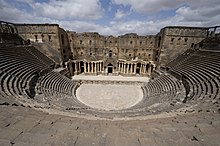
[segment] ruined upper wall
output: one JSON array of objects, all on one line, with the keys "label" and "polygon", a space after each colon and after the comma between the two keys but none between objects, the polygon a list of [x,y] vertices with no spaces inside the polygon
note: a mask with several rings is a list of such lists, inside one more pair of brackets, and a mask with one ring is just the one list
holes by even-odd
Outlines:
[{"label": "ruined upper wall", "polygon": [[207,28],[201,27],[185,27],[181,26],[183,27],[173,26],[168,26],[162,29],[166,30],[164,31],[165,33],[165,35],[170,36],[174,36],[189,37],[206,37],[207,35]]},{"label": "ruined upper wall", "polygon": [[40,43],[48,45],[53,49],[59,52],[63,61],[70,59],[68,58],[93,60],[96,59],[104,59],[108,58],[108,54],[112,54],[112,58],[128,60],[137,59],[148,61],[155,61],[159,64],[166,64],[180,54],[195,44],[200,43],[205,37],[206,39],[208,33],[207,28],[199,27],[168,26],[161,29],[158,35],[152,35],[140,36],[134,33],[129,33],[124,35],[118,36],[103,36],[96,32],[90,32],[78,33],[70,31],[66,31],[61,28],[56,24],[16,24],[19,33],[25,40],[29,40],[35,43]]},{"label": "ruined upper wall", "polygon": [[96,58],[106,59],[106,56],[108,56],[109,52],[112,52],[112,57],[114,57],[118,59],[123,59],[128,60],[137,58],[140,59],[148,61],[153,59],[153,57],[152,57],[155,44],[154,45],[155,40],[155,36],[151,35],[147,36],[140,36],[134,33],[131,33],[119,36],[103,36],[96,32],[91,32],[79,33],[68,31],[68,35],[70,43],[70,46],[73,53],[74,58],[79,59],[98,59]]},{"label": "ruined upper wall", "polygon": [[53,33],[57,33],[57,30],[59,26],[58,24],[16,24],[16,28],[17,27],[19,33],[43,33],[48,34]]},{"label": "ruined upper wall", "polygon": [[11,44],[15,45],[19,45],[23,44],[23,40],[22,38],[18,36],[16,27],[15,26],[13,23],[6,22],[4,21],[0,21],[0,44],[8,45]]},{"label": "ruined upper wall", "polygon": [[164,65],[170,61],[177,57],[177,56],[196,44],[200,42],[206,38],[208,34],[208,28],[200,27],[184,27],[172,26],[162,28],[159,34],[157,36],[157,45],[160,51],[160,57],[159,61],[160,65]]},{"label": "ruined upper wall", "polygon": [[59,44],[59,37],[58,35],[59,25],[55,24],[17,24],[15,25],[18,31],[18,34],[23,37],[23,39],[33,42],[44,43],[49,43],[54,42],[52,43],[53,47],[54,47],[58,48]]},{"label": "ruined upper wall", "polygon": [[63,62],[68,60],[71,53],[70,52],[69,43],[67,35],[64,29],[60,28],[58,24],[16,24],[16,27],[20,36],[29,43],[33,45],[41,51],[45,53],[47,56],[51,58],[56,62],[60,64],[63,64]]},{"label": "ruined upper wall", "polygon": [[3,21],[0,21],[0,33],[11,33],[12,34],[17,33],[17,30],[14,24],[12,23],[7,22]]}]

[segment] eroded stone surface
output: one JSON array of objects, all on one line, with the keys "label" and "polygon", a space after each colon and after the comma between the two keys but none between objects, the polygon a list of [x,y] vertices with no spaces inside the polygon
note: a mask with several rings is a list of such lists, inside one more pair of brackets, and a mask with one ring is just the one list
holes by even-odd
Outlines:
[{"label": "eroded stone surface", "polygon": [[48,114],[44,112],[38,111],[32,108],[18,106],[4,105],[0,107],[0,128],[1,126],[0,135],[0,145],[4,145],[8,146],[13,145],[21,146],[32,145],[52,145],[56,146],[65,145],[71,145],[80,146],[84,145],[99,146],[119,146],[123,145],[140,146],[152,145],[159,146],[164,146],[177,145],[181,146],[190,145],[198,145],[215,146],[219,145],[220,141],[218,137],[220,136],[220,118],[219,113],[213,111],[207,112],[203,111],[198,113],[197,111],[190,113],[180,114],[180,113],[173,117],[162,116],[144,120],[140,118],[139,120],[119,120],[115,121],[111,120],[90,120],[83,118],[64,116],[65,115]]}]

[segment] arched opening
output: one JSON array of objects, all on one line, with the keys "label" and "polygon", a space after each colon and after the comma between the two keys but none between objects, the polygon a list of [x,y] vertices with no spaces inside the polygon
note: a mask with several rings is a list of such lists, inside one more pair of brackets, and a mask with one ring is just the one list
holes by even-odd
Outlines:
[{"label": "arched opening", "polygon": [[109,58],[113,57],[112,56],[112,51],[110,49],[109,54]]},{"label": "arched opening", "polygon": [[108,69],[108,74],[109,74],[113,72],[113,66],[110,62],[107,67]]},{"label": "arched opening", "polygon": [[81,68],[80,73],[84,73],[84,62],[82,60],[80,63],[80,70]]},{"label": "arched opening", "polygon": [[136,73],[139,74],[140,74],[141,63],[139,63],[137,64]]}]

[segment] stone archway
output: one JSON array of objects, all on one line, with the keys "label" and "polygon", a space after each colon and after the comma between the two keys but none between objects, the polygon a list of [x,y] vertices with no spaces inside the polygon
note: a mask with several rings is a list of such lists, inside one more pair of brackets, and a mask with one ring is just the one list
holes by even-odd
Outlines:
[{"label": "stone archway", "polygon": [[110,62],[107,66],[108,72],[108,74],[113,73],[113,66]]}]

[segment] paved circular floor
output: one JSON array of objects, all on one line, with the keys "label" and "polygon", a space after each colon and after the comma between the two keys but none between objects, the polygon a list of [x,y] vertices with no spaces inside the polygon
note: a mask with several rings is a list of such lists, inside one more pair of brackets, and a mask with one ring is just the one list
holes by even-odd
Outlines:
[{"label": "paved circular floor", "polygon": [[86,105],[91,107],[94,108],[104,110],[118,110],[125,109],[131,107],[135,105],[141,101],[143,97],[143,92],[141,88],[141,86],[135,85],[113,85],[109,84],[105,85],[99,84],[82,84],[76,91],[76,93],[77,99]]}]

